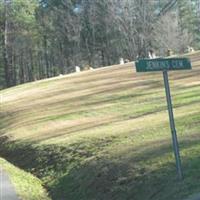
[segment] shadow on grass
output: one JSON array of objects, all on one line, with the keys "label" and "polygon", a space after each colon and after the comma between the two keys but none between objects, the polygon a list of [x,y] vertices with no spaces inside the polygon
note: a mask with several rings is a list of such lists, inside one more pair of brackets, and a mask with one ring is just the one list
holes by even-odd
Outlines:
[{"label": "shadow on grass", "polygon": [[[58,200],[64,199],[77,200],[135,200],[181,200],[191,194],[200,190],[200,167],[199,169],[200,161],[200,156],[191,157],[190,159],[183,157],[184,161],[183,166],[185,178],[182,182],[177,179],[175,166],[171,151],[170,145],[166,144],[153,149],[147,149],[140,154],[138,154],[136,160],[134,155],[129,152],[126,152],[129,156],[114,158],[106,158],[107,156],[93,158],[87,161],[84,165],[74,168],[61,178],[58,181],[52,188],[53,192],[53,199]],[[189,146],[199,145],[199,143],[194,140],[191,144],[182,142],[182,148],[189,148]],[[155,156],[159,158],[158,163],[154,163]],[[165,161],[166,158],[169,161]]]},{"label": "shadow on grass", "polygon": [[128,150],[120,150],[121,153],[113,156],[111,149],[107,152],[105,149],[115,142],[115,137],[104,140],[91,141],[91,143],[78,142],[70,145],[64,146],[48,145],[39,146],[31,144],[23,144],[15,142],[8,142],[8,138],[1,138],[0,155],[21,168],[31,172],[43,179],[54,200],[61,200],[65,199],[76,200],[163,200],[180,200],[192,193],[200,191],[200,157],[199,136],[196,134],[184,139],[180,142],[181,151],[188,151],[188,155],[182,154],[183,166],[185,178],[183,182],[177,181],[175,165],[170,142],[165,140],[146,143],[137,147],[133,147]]}]

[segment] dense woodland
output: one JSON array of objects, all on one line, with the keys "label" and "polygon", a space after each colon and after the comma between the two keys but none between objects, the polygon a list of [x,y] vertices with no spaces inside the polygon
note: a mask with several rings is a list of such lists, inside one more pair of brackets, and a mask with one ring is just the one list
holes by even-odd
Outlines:
[{"label": "dense woodland", "polygon": [[10,87],[19,84],[73,72],[75,66],[83,67],[88,65],[94,68],[118,63],[120,57],[126,58],[133,61],[138,56],[147,56],[148,49],[154,49],[157,55],[165,55],[167,49],[172,49],[177,53],[182,53],[186,51],[187,46],[191,46],[195,49],[200,49],[200,0],[0,0],[0,88]]}]

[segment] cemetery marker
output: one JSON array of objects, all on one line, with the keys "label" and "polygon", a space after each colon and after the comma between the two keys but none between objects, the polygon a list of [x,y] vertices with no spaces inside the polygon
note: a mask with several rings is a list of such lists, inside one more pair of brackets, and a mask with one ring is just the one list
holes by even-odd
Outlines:
[{"label": "cemetery marker", "polygon": [[136,61],[136,71],[139,72],[148,72],[161,71],[163,72],[163,76],[165,87],[166,97],[168,108],[169,117],[171,132],[172,134],[173,148],[176,161],[176,167],[179,179],[183,179],[183,174],[182,170],[181,161],[177,136],[176,132],[174,119],[173,108],[171,99],[170,88],[168,78],[168,71],[175,70],[188,70],[192,69],[190,60],[187,58],[158,58],[154,59],[143,59]]}]

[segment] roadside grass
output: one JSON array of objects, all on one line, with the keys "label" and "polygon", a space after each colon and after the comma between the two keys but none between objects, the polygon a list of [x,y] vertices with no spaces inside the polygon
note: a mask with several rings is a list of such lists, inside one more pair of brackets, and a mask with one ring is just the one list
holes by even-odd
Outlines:
[{"label": "roadside grass", "polygon": [[21,200],[50,200],[45,189],[43,188],[42,183],[40,180],[29,173],[26,172],[16,167],[9,163],[4,159],[0,158],[0,166],[8,173],[12,183],[13,183],[14,186],[17,193]]},{"label": "roadside grass", "polygon": [[177,181],[175,164],[171,142],[171,135],[169,127],[168,117],[162,73],[135,74],[132,64],[120,65],[81,73],[19,86],[1,91],[2,99],[0,114],[0,155],[4,157],[21,168],[32,173],[38,177],[46,187],[54,200],[68,199],[73,200],[153,200],[182,200],[192,194],[200,191],[200,156],[200,83],[199,79],[200,69],[199,53],[190,56],[194,67],[191,71],[169,72],[171,90],[173,101],[177,132],[179,138],[181,155],[184,173],[184,181]]}]

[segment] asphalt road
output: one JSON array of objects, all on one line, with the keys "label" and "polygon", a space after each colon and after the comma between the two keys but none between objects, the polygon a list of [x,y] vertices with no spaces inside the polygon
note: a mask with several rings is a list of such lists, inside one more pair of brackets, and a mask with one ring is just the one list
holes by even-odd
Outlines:
[{"label": "asphalt road", "polygon": [[5,171],[2,170],[2,168],[0,168],[0,200],[20,200],[17,196],[14,188],[10,181],[8,176]]}]

